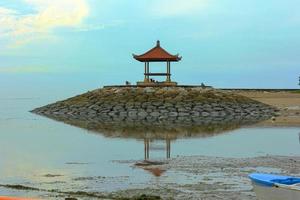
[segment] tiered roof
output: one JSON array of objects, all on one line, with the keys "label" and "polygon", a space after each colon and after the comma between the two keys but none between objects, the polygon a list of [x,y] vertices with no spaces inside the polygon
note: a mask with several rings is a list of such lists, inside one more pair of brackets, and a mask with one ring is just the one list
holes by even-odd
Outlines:
[{"label": "tiered roof", "polygon": [[163,62],[161,61],[177,62],[181,60],[183,58],[178,55],[173,55],[169,53],[164,49],[160,46],[160,41],[157,41],[157,42],[156,46],[145,53],[141,55],[137,55],[133,54],[133,57],[137,60],[141,62]]}]

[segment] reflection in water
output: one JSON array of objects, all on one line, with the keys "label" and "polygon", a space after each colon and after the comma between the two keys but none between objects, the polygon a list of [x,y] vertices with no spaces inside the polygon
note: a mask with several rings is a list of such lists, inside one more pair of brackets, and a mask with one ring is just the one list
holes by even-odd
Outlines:
[{"label": "reflection in water", "polygon": [[52,115],[48,116],[49,118],[91,131],[95,133],[101,134],[107,137],[119,138],[152,139],[161,140],[161,139],[165,140],[167,135],[172,140],[180,138],[203,137],[208,137],[228,131],[240,128],[240,127],[254,124],[269,119],[264,117],[259,118],[256,116],[245,116],[247,117],[238,116],[235,118],[213,118],[208,119],[199,117],[185,117],[180,122],[174,118],[170,117],[166,119],[157,120],[151,119],[142,119],[144,120],[126,118],[122,120],[114,120],[102,118],[95,118],[79,119],[74,116],[73,118],[65,118]]},{"label": "reflection in water", "polygon": [[[227,131],[234,130],[246,125],[251,125],[261,121],[266,120],[266,118],[260,118],[248,116],[246,117],[238,116],[235,118],[217,118],[194,117],[174,118],[170,117],[166,119],[133,119],[127,118],[120,120],[108,118],[108,119],[91,118],[82,120],[75,117],[71,118],[66,118],[50,115],[48,117],[68,124],[89,130],[97,134],[101,134],[107,137],[132,138],[144,141],[144,161],[140,162],[137,162],[135,166],[149,172],[156,177],[160,177],[167,170],[160,167],[162,163],[155,161],[151,161],[150,155],[150,151],[166,151],[166,159],[171,159],[171,141],[181,138],[204,137],[208,137],[223,133]],[[164,146],[158,143],[164,141]]]},{"label": "reflection in water", "polygon": [[[218,118],[208,119],[201,117],[196,118],[188,117],[178,120],[178,118],[171,118],[158,120],[148,119],[132,119],[128,118],[120,120],[102,119],[97,118],[79,119],[74,116],[73,118],[68,117],[68,118],[59,117],[51,115],[50,118],[78,127],[86,129],[94,133],[103,135],[107,137],[120,138],[132,138],[144,141],[144,161],[150,160],[150,151],[166,151],[165,155],[167,159],[171,158],[171,142],[177,139],[182,138],[205,137],[209,137],[239,128],[242,126],[251,125],[261,121],[266,120],[266,118],[248,117],[237,116],[236,118]],[[158,143],[163,141],[164,145]]]},{"label": "reflection in water", "polygon": [[167,171],[166,169],[162,169],[161,167],[157,166],[158,165],[164,164],[163,162],[151,161],[150,160],[150,152],[151,150],[156,151],[166,151],[166,159],[170,159],[171,155],[171,140],[168,136],[168,134],[166,134],[166,136],[165,143],[162,144],[158,143],[157,142],[156,144],[157,140],[152,140],[148,138],[145,138],[144,141],[144,160],[145,161],[136,163],[136,166],[141,168],[150,173],[154,176],[157,177],[159,177]]},{"label": "reflection in water", "polygon": [[144,160],[149,160],[150,158],[150,150],[161,151],[166,151],[166,157],[168,160],[171,156],[171,140],[168,136],[168,133],[166,136],[165,142],[165,146],[160,146],[160,145],[155,143],[156,141],[157,140],[152,140],[148,138],[144,138]]},{"label": "reflection in water", "polygon": [[156,177],[159,177],[165,173],[167,171],[164,169],[162,169],[158,167],[153,167],[155,168],[144,168],[144,170],[148,171],[153,175]]}]

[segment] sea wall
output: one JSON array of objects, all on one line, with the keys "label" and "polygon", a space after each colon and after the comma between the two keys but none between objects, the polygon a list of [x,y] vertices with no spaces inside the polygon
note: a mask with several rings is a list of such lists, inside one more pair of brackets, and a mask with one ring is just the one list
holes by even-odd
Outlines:
[{"label": "sea wall", "polygon": [[246,119],[266,119],[270,118],[276,114],[277,109],[273,107],[243,96],[237,95],[229,91],[223,91],[210,88],[192,87],[194,88],[178,87],[166,87],[162,88],[158,87],[113,87],[109,88],[103,88],[92,91],[61,101],[39,108],[33,110],[32,112],[53,118],[70,119],[108,121],[160,121],[164,120],[176,122],[203,121],[227,121]]}]

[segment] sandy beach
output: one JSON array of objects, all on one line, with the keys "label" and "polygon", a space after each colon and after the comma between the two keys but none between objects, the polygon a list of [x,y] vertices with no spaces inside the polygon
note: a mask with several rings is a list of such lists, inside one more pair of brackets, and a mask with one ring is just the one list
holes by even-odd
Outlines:
[{"label": "sandy beach", "polygon": [[294,92],[282,91],[278,92],[256,91],[237,91],[238,94],[245,96],[264,103],[267,104],[274,106],[280,109],[280,116],[277,116],[274,120],[270,120],[260,123],[260,125],[283,126],[300,126],[300,92]]}]

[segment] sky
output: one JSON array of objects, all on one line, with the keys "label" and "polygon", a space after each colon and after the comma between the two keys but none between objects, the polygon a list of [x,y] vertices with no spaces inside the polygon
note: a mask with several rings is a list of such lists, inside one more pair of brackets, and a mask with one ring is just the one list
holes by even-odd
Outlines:
[{"label": "sky", "polygon": [[[50,87],[55,84],[58,91],[62,87],[88,89],[111,84],[122,84],[127,80],[133,83],[143,79],[144,64],[132,59],[132,54],[142,54],[154,46],[157,40],[161,40],[161,46],[173,54],[179,53],[183,58],[180,62],[171,64],[172,79],[182,84],[204,84],[222,88],[298,88],[298,78],[300,74],[300,21],[300,0],[242,0],[108,0],[0,0],[0,89],[8,91],[13,87],[26,88]],[[150,66],[153,72],[164,72],[166,67],[164,63],[156,63]]]}]

